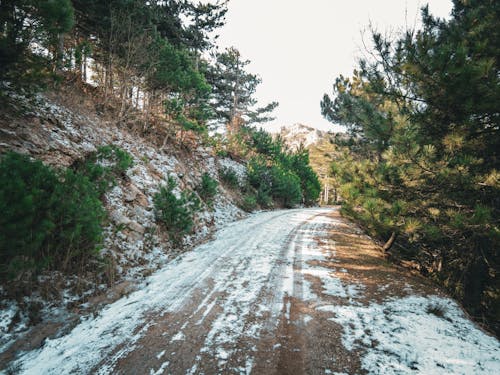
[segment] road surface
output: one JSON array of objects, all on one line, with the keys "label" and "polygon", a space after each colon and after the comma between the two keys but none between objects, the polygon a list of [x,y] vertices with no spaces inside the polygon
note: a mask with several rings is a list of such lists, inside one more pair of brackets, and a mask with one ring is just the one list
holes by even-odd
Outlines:
[{"label": "road surface", "polygon": [[320,209],[316,208],[258,213],[231,225],[216,234],[216,238],[188,253],[151,276],[140,289],[106,307],[96,316],[85,317],[68,335],[45,342],[39,350],[19,354],[13,368],[24,374],[67,374],[71,373],[124,374],[401,374],[500,374],[500,350],[498,341],[473,325],[458,306],[425,281],[385,262],[377,246],[354,225],[341,218],[337,208]]}]

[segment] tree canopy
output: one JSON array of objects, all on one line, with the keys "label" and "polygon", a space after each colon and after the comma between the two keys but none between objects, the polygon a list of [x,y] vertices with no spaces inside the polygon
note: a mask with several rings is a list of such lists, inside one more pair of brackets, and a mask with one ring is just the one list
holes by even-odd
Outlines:
[{"label": "tree canopy", "polygon": [[431,275],[461,300],[473,315],[488,322],[499,333],[500,300],[499,255],[499,199],[500,181],[498,153],[500,149],[500,73],[498,64],[500,55],[500,33],[497,20],[500,16],[500,2],[489,0],[455,1],[451,18],[447,20],[433,17],[426,6],[422,11],[423,27],[419,30],[408,30],[397,38],[390,39],[372,30],[373,49],[369,60],[362,60],[351,78],[338,77],[333,86],[333,96],[325,95],[321,103],[322,114],[329,120],[346,126],[353,139],[345,151],[345,159],[335,163],[331,172],[341,183],[345,211],[358,219],[375,234],[384,239],[398,238],[390,251],[395,256],[413,260],[422,272]]},{"label": "tree canopy", "polygon": [[106,102],[117,97],[121,103],[118,120],[125,118],[130,108],[136,107],[148,114],[155,113],[165,115],[168,122],[180,124],[184,129],[204,131],[210,121],[226,124],[237,118],[240,123],[264,122],[271,119],[268,115],[278,104],[272,103],[262,108],[255,108],[257,102],[253,95],[260,80],[257,76],[246,72],[244,68],[249,62],[241,58],[238,51],[233,48],[221,53],[216,52],[217,29],[224,25],[228,1],[206,2],[195,2],[183,0],[151,1],[141,0],[92,0],[8,1],[0,2],[0,81],[34,90],[58,74],[72,72],[102,89]]},{"label": "tree canopy", "polygon": [[216,116],[215,120],[220,123],[227,124],[236,124],[239,120],[247,124],[267,122],[274,119],[270,114],[278,105],[277,101],[270,103],[263,107],[255,108],[257,101],[254,95],[258,86],[261,82],[260,78],[254,74],[249,73],[244,69],[251,61],[242,59],[239,51],[235,48],[229,48],[222,52],[216,54],[215,63],[208,67],[207,75],[208,81],[212,87],[212,103],[214,107]]}]

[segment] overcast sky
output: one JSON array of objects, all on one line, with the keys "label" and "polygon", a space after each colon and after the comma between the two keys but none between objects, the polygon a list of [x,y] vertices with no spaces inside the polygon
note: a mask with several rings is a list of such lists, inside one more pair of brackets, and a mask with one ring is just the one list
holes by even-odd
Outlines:
[{"label": "overcast sky", "polygon": [[324,93],[331,93],[331,87],[334,80],[339,74],[350,75],[363,51],[363,38],[369,44],[369,34],[363,34],[370,22],[380,31],[395,31],[418,24],[420,6],[428,3],[432,14],[442,17],[448,17],[452,7],[452,0],[307,0],[230,0],[226,26],[221,29],[219,44],[223,46],[234,46],[241,52],[243,57],[252,61],[248,68],[250,72],[258,74],[264,80],[257,90],[257,97],[262,105],[274,100],[281,104],[275,112],[277,119],[269,125],[273,127],[301,123],[320,128],[334,130],[333,126],[321,116],[319,104]]}]

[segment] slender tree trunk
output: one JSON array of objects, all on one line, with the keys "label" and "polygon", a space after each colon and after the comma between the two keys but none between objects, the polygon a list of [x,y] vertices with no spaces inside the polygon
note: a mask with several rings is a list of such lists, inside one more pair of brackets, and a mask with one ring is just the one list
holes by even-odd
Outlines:
[{"label": "slender tree trunk", "polygon": [[397,232],[392,232],[390,237],[388,241],[384,244],[383,249],[384,254],[386,252],[391,248],[395,241],[397,236],[396,233]]},{"label": "slender tree trunk", "polygon": [[87,55],[85,54],[84,53],[82,58],[83,62],[83,76],[82,78],[83,82],[87,83]]}]

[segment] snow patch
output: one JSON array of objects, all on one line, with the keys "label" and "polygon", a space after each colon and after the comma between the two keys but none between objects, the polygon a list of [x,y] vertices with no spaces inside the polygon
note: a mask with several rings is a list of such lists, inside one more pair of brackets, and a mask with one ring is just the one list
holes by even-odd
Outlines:
[{"label": "snow patch", "polygon": [[[331,312],[335,315],[330,319],[344,327],[343,344],[348,350],[362,349],[362,367],[371,374],[403,374],[410,373],[433,374],[500,374],[500,344],[494,337],[488,336],[467,319],[457,304],[448,298],[436,297],[410,296],[404,298],[388,300],[380,304],[374,303],[368,306],[343,306],[337,305],[321,306],[318,310]],[[443,317],[436,316],[427,310],[432,305],[446,306],[446,311]]]},{"label": "snow patch", "polygon": [[230,158],[219,158],[218,163],[219,169],[227,169],[235,173],[238,179],[238,183],[242,186],[245,182],[247,174],[247,170],[246,166]]},{"label": "snow patch", "polygon": [[182,332],[178,332],[177,334],[173,336],[170,342],[181,341],[185,340],[185,336]]}]

